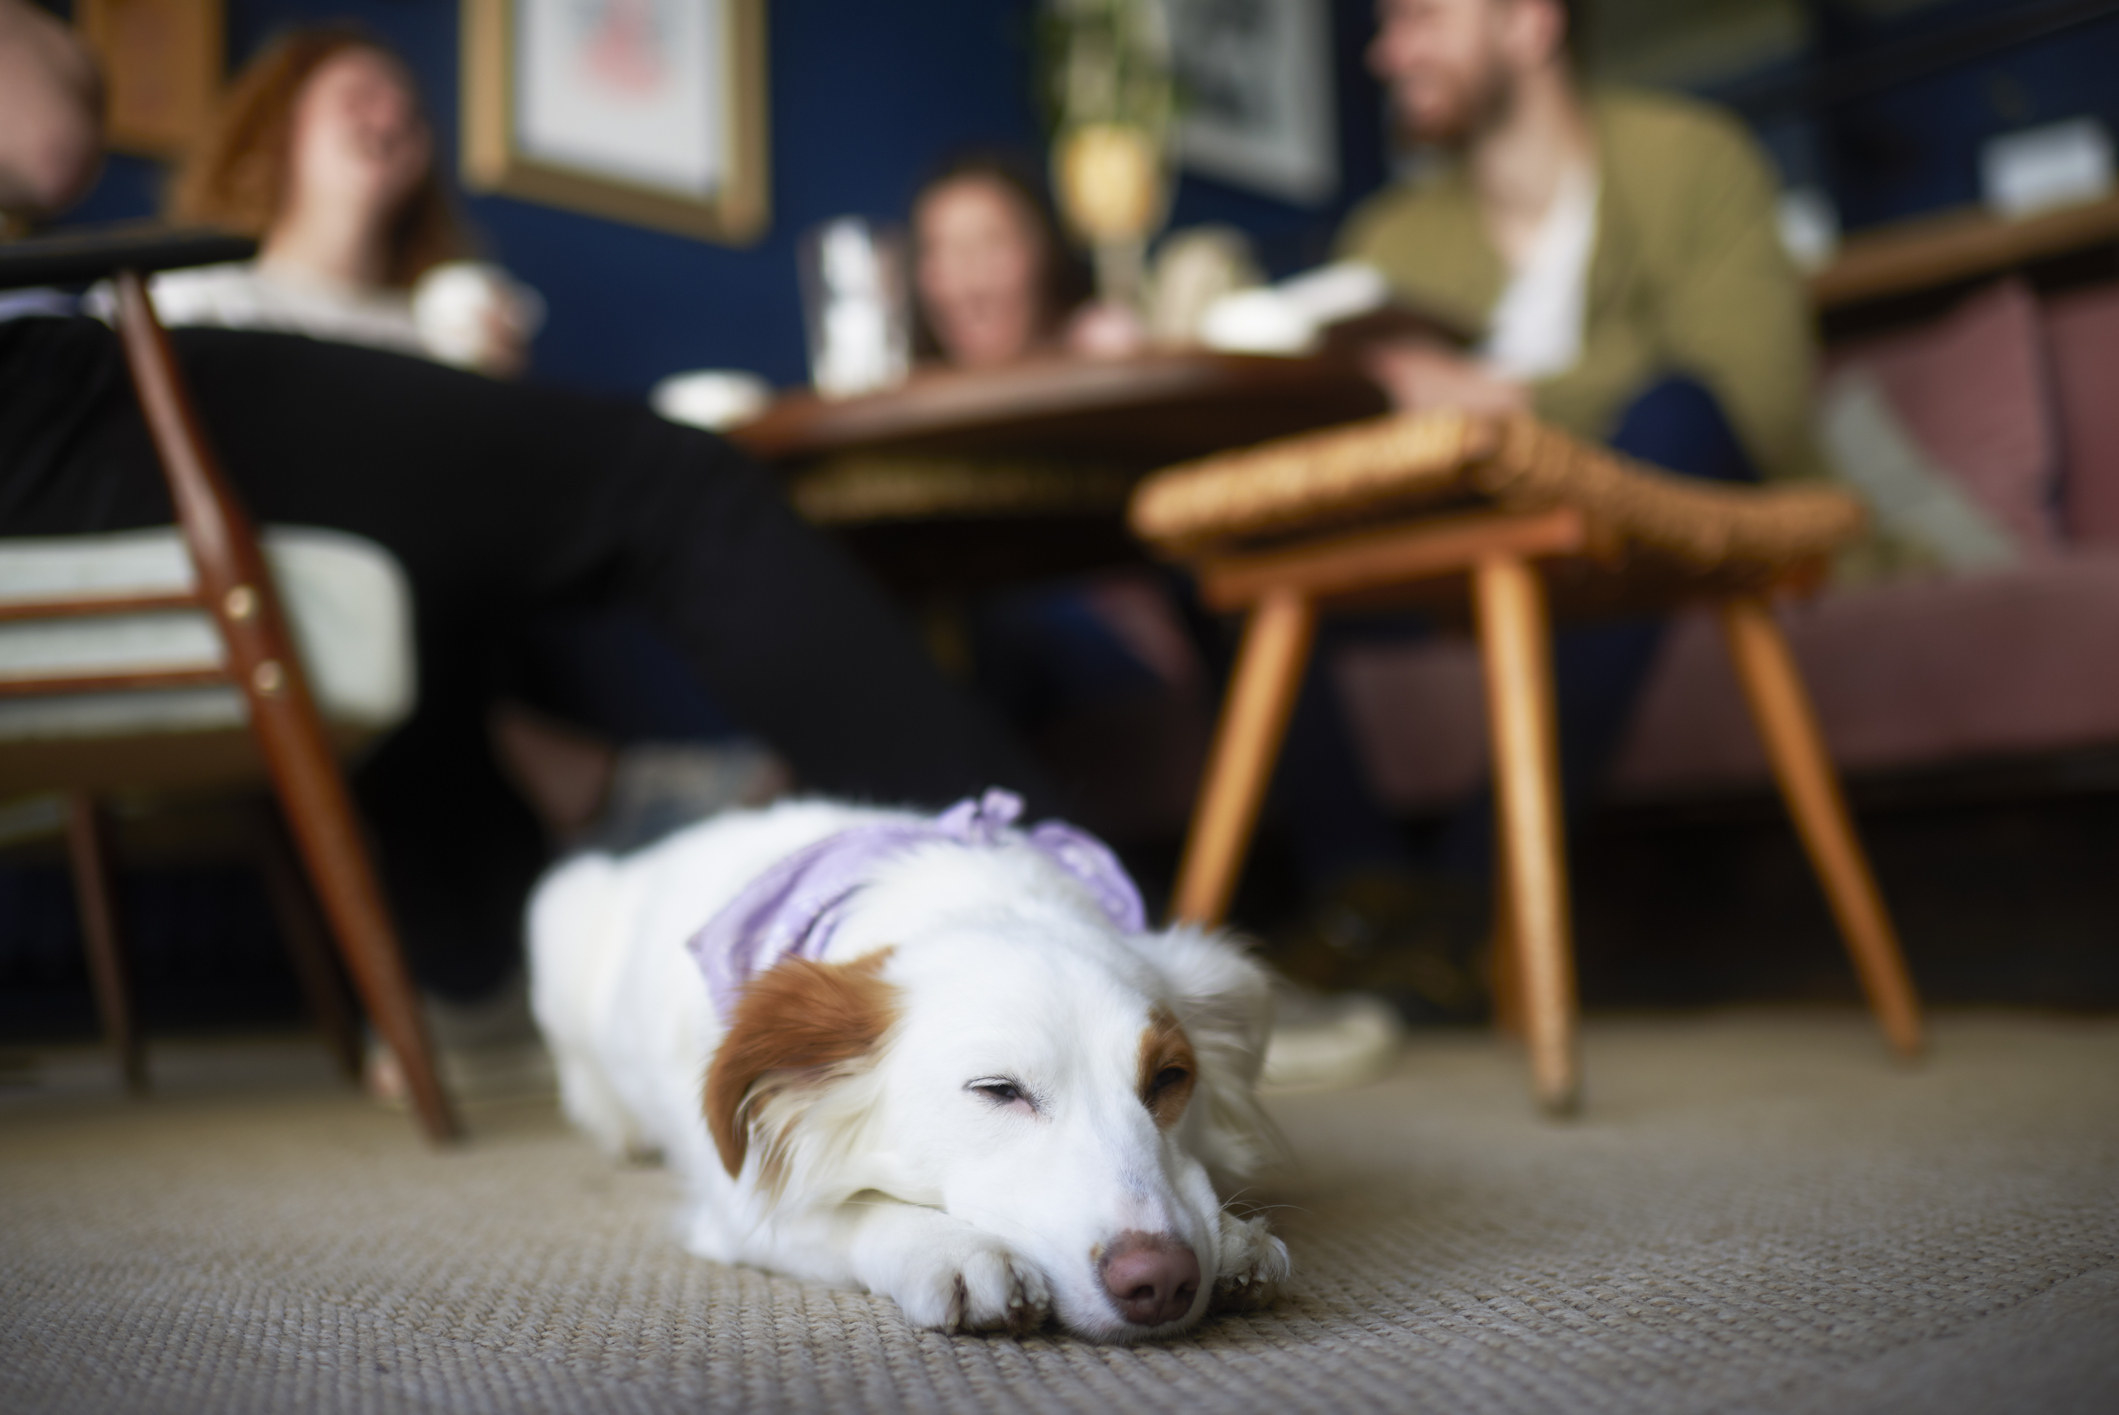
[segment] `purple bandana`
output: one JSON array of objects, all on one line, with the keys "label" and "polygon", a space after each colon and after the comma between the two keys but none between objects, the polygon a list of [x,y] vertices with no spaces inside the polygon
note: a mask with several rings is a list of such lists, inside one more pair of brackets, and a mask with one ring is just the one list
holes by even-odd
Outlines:
[{"label": "purple bandana", "polygon": [[1093,836],[1061,821],[1045,821],[1025,832],[1012,827],[1023,806],[1017,795],[996,787],[978,799],[966,798],[931,820],[891,820],[842,830],[786,857],[739,892],[685,945],[703,974],[716,1009],[726,1021],[751,978],[787,957],[822,958],[838,926],[847,900],[869,881],[878,862],[913,846],[946,840],[975,849],[1024,838],[1087,889],[1114,925],[1128,933],[1146,930],[1145,909],[1137,888],[1107,846]]}]

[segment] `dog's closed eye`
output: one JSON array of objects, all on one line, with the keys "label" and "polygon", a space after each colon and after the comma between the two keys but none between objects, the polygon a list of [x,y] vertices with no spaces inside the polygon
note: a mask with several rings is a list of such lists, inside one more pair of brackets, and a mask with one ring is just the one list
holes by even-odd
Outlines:
[{"label": "dog's closed eye", "polygon": [[1019,1083],[1006,1078],[984,1078],[967,1083],[966,1089],[980,1095],[997,1107],[1019,1107],[1034,1113],[1037,1108],[1035,1101],[1026,1088]]}]

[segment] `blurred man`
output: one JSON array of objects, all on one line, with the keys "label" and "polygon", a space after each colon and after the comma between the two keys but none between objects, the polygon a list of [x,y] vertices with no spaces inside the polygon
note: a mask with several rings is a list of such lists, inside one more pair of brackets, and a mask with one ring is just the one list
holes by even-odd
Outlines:
[{"label": "blurred man", "polygon": [[1584,87],[1578,73],[1573,0],[1382,0],[1369,65],[1386,86],[1402,135],[1436,155],[1422,175],[1371,198],[1342,232],[1343,253],[1378,265],[1410,303],[1451,313],[1487,336],[1469,357],[1429,346],[1378,349],[1371,367],[1402,407],[1530,408],[1556,424],[1681,472],[1720,479],[1811,475],[1818,467],[1807,416],[1813,354],[1805,293],[1777,241],[1772,173],[1756,146],[1728,115],[1680,98]]},{"label": "blurred man", "polygon": [[[1757,147],[1731,117],[1685,98],[1586,87],[1579,76],[1574,0],[1378,0],[1379,29],[1368,54],[1404,137],[1429,156],[1415,176],[1369,199],[1342,231],[1341,255],[1377,265],[1408,304],[1445,314],[1484,337],[1467,353],[1431,344],[1390,344],[1371,350],[1370,370],[1401,408],[1529,409],[1550,422],[1671,471],[1725,482],[1821,474],[1808,416],[1814,353],[1805,292],[1778,242],[1772,173]],[[1580,808],[1618,747],[1661,638],[1659,621],[1598,624],[1558,635],[1555,646],[1564,783],[1570,808]],[[1482,875],[1490,868],[1493,806],[1485,793],[1451,823],[1442,850],[1445,877]]]}]

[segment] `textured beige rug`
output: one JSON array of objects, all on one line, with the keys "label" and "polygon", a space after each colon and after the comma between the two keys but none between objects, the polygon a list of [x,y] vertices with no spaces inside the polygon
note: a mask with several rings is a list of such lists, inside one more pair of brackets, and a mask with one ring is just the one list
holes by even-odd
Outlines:
[{"label": "textured beige rug", "polygon": [[484,1111],[474,1143],[446,1156],[422,1151],[406,1122],[331,1088],[306,1050],[161,1047],[161,1096],[133,1105],[102,1092],[101,1071],[77,1060],[0,1088],[0,1409],[11,1411],[1305,1410],[1910,1412],[2119,1410],[2119,1022],[1974,1015],[1941,1018],[1931,1063],[1897,1069],[1856,1015],[1740,1015],[1593,1025],[1588,1118],[1558,1127],[1530,1115],[1515,1058],[1479,1035],[1419,1040],[1391,1081],[1351,1092],[1283,1098],[1274,1107],[1300,1163],[1259,1196],[1279,1203],[1301,1283],[1275,1310],[1156,1348],[1111,1350],[1060,1338],[951,1338],[909,1331],[889,1303],[690,1259],[667,1238],[667,1176],[607,1168],[538,1105]]}]

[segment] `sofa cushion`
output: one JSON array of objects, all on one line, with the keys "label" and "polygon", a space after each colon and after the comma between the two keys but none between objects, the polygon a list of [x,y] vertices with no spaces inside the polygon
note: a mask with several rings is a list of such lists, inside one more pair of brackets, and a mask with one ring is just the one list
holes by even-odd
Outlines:
[{"label": "sofa cushion", "polygon": [[[369,541],[329,530],[274,527],[260,537],[320,712],[333,725],[371,735],[392,728],[409,716],[415,697],[410,589],[396,560]],[[201,610],[0,623],[0,678],[218,665],[224,658],[218,632]],[[194,582],[191,562],[174,527],[96,536],[0,540],[0,598],[14,599],[189,590]],[[0,740],[106,737],[156,732],[212,732],[242,725],[247,717],[243,699],[233,685],[84,695],[0,698]]]},{"label": "sofa cushion", "polygon": [[[1840,590],[1780,610],[1835,760],[1847,771],[1897,770],[2119,743],[2119,550],[2100,548],[1976,576]],[[1337,665],[1364,758],[1385,800],[1402,810],[1440,809],[1462,798],[1485,773],[1486,743],[1483,690],[1476,649],[1464,638],[1350,648]],[[1712,616],[1696,611],[1675,621],[1614,769],[1613,794],[1636,798],[1768,785],[1771,778]]]},{"label": "sofa cushion", "polygon": [[2119,375],[2119,283],[2057,296],[2045,304],[2045,319],[2052,364],[2055,397],[2066,455],[2063,503],[2069,537],[2080,542],[2119,544]]}]

